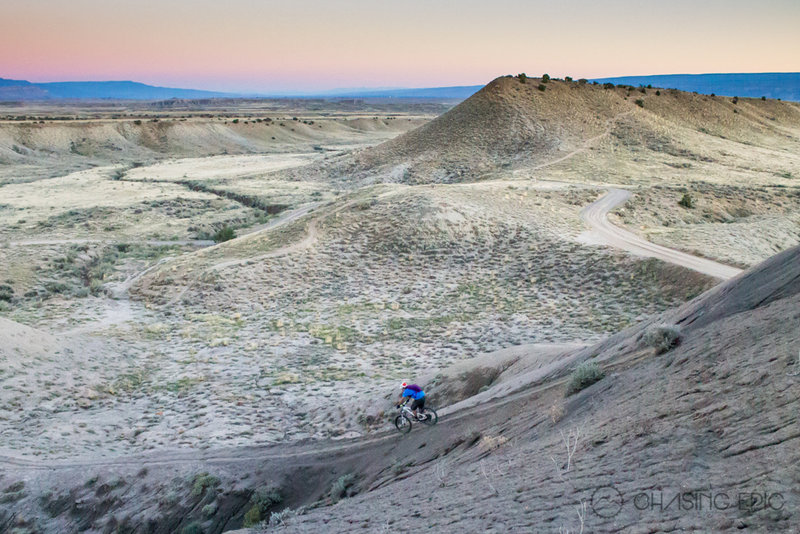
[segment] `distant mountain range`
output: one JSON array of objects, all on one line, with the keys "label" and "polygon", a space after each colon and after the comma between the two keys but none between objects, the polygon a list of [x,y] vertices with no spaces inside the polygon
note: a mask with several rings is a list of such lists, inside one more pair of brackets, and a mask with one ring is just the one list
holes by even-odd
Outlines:
[{"label": "distant mountain range", "polygon": [[68,82],[34,83],[23,80],[13,80],[0,78],[0,100],[50,100],[73,99],[109,99],[132,100],[164,100],[174,98],[186,99],[209,98],[227,98],[241,96],[236,94],[189,89],[170,88],[154,86],[132,81]]},{"label": "distant mountain range", "polygon": [[[183,99],[255,97],[310,98],[388,98],[464,100],[481,89],[483,85],[406,89],[366,89],[334,90],[315,93],[282,94],[240,94],[176,88],[159,87],[131,81],[66,82],[33,83],[23,80],[0,79],[0,101],[79,99],[162,100],[174,98]],[[800,73],[731,73],[727,74],[686,74],[598,78],[590,81],[638,86],[644,85],[728,96],[777,98],[785,100],[800,101]]]},{"label": "distant mountain range", "polygon": [[800,73],[722,73],[718,74],[682,74],[604,78],[592,80],[601,83],[611,83],[638,86],[640,85],[675,89],[706,94],[714,93],[718,95],[760,98],[764,96],[768,98],[796,101],[800,101]]},{"label": "distant mountain range", "polygon": [[309,96],[322,96],[332,98],[338,97],[347,98],[395,98],[428,99],[435,98],[465,100],[484,87],[483,85],[475,85],[473,86],[459,86],[427,88],[418,88],[406,89],[402,88],[394,89],[359,89],[343,91],[332,91],[319,94],[313,94]]}]

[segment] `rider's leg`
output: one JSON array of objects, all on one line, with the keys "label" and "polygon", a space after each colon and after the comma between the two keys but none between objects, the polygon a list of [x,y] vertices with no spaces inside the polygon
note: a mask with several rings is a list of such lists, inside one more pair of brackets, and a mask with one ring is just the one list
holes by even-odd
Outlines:
[{"label": "rider's leg", "polygon": [[414,414],[415,418],[419,418],[419,412],[418,414],[419,406],[419,400],[415,399],[414,399],[411,406],[412,412]]}]

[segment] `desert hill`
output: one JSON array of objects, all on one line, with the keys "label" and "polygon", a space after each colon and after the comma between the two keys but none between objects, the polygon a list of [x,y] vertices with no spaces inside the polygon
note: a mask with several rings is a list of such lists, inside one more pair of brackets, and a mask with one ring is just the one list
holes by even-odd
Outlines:
[{"label": "desert hill", "polygon": [[324,150],[323,146],[358,145],[388,138],[424,122],[426,119],[388,120],[384,117],[363,117],[307,120],[246,118],[172,118],[109,120],[105,119],[5,121],[0,123],[0,165],[5,165],[9,172],[0,172],[0,183],[21,179],[7,177],[13,165],[27,166],[26,180],[99,165],[141,163],[173,157],[198,157],[229,154],[253,154]]},{"label": "desert hill", "polygon": [[719,97],[664,89],[649,89],[551,80],[547,83],[535,78],[501,77],[493,81],[453,109],[421,127],[357,154],[328,172],[334,175],[384,181],[419,183],[468,181],[503,171],[533,172],[545,166],[549,167],[579,151],[597,150],[598,154],[619,158],[619,150],[641,149],[650,157],[696,161],[721,161],[743,143],[753,149],[797,151],[800,146],[800,104],[770,100]]},{"label": "desert hill", "polygon": [[607,121],[625,109],[622,103],[610,93],[569,90],[565,84],[548,84],[549,93],[538,91],[535,79],[522,84],[517,78],[497,78],[471,97],[440,117],[415,130],[358,155],[358,163],[364,167],[398,165],[389,172],[400,181],[410,181],[409,173],[416,175],[424,171],[431,176],[424,181],[459,181],[501,167],[541,163],[556,154],[567,153],[581,146],[585,140],[602,134],[608,126]]},{"label": "desert hill", "polygon": [[600,187],[606,184],[621,185],[632,191],[631,200],[612,214],[612,220],[657,243],[739,266],[751,266],[800,241],[800,187],[800,105],[792,102],[702,95],[669,89],[641,88],[525,78],[499,77],[470,98],[430,122],[379,145],[285,172],[288,179],[299,180],[311,178],[345,188],[390,182],[414,185],[502,180],[562,182]]}]

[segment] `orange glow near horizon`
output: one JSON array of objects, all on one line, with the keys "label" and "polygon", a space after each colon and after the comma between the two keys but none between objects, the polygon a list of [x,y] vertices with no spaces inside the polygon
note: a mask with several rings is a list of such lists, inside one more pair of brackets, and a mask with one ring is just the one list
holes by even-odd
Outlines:
[{"label": "orange glow near horizon", "polygon": [[800,2],[793,0],[744,1],[740,0],[674,1],[500,0],[491,3],[473,0],[410,0],[394,3],[357,0],[313,1],[231,0],[225,3],[206,0],[139,0],[86,0],[35,2],[28,0],[5,0],[0,8],[0,77],[44,81],[83,80],[133,80],[160,85],[234,91],[322,90],[341,87],[412,87],[480,84],[500,75],[520,72],[589,77],[675,73],[800,71]]}]

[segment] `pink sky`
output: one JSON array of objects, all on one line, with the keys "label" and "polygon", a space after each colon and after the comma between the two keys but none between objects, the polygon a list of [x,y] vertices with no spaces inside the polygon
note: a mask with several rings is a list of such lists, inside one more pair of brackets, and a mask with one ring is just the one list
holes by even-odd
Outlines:
[{"label": "pink sky", "polygon": [[402,2],[342,0],[324,2],[317,0],[229,0],[223,3],[204,0],[4,0],[0,6],[0,77],[44,81],[129,79],[161,85],[235,91],[318,90],[343,87],[409,87],[480,84],[507,73],[570,75],[577,77],[671,73],[800,71],[800,3],[796,0],[617,1],[587,0],[406,0]]}]

